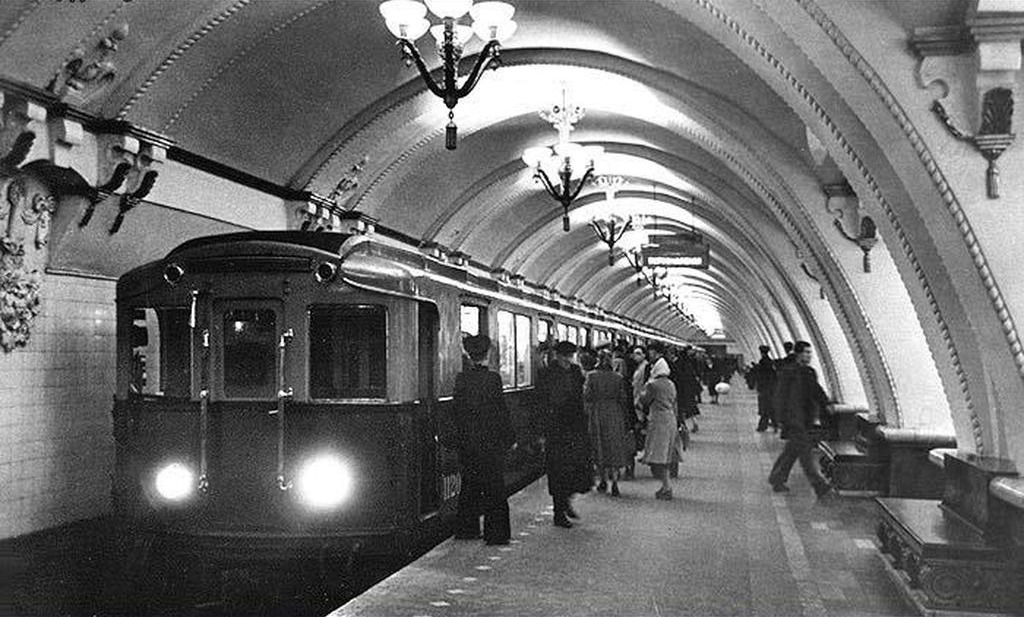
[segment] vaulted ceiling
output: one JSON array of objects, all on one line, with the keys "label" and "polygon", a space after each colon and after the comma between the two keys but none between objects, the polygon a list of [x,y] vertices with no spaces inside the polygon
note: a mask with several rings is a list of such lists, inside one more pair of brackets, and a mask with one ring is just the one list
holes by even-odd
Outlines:
[{"label": "vaulted ceiling", "polygon": [[[53,2],[5,0],[0,9],[0,75],[44,88],[76,47],[88,48],[119,25],[128,24],[128,35],[118,43],[114,80],[76,103],[97,116],[127,121],[170,136],[180,148],[281,186],[328,195],[365,158],[356,188],[344,194],[343,207],[362,210],[404,234],[466,252],[477,261],[688,336],[701,334],[643,288],[621,255],[608,267],[606,250],[586,224],[605,204],[600,188],[587,186],[572,210],[570,233],[561,231],[560,207],[543,192],[519,157],[525,147],[553,144],[557,134],[536,112],[560,99],[563,86],[586,113],[571,136],[576,142],[603,146],[608,154],[600,171],[626,178],[615,208],[624,214],[644,214],[660,230],[698,229],[711,243],[712,267],[675,274],[685,306],[707,333],[719,327],[751,351],[759,341],[778,340],[780,327],[796,327],[804,300],[797,294],[792,253],[807,249],[798,231],[809,222],[796,188],[781,200],[766,199],[765,186],[820,186],[843,181],[843,176],[791,105],[737,50],[734,33],[739,26],[792,55],[792,62],[814,63],[754,3],[693,0],[514,0],[519,31],[502,48],[502,68],[484,75],[477,89],[454,109],[460,137],[455,151],[444,150],[445,107],[402,60],[373,0],[101,0]],[[964,2],[901,0],[871,3],[880,18],[905,25],[935,25],[959,18]],[[418,44],[432,69],[439,65],[427,37]],[[467,66],[481,46],[479,39],[467,47]],[[839,96],[825,88],[818,97]]]}]

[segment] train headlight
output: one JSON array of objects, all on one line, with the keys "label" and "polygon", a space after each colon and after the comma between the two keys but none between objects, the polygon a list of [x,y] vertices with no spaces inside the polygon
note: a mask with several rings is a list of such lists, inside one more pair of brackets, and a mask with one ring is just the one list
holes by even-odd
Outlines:
[{"label": "train headlight", "polygon": [[170,501],[179,501],[189,496],[195,487],[195,480],[193,472],[183,464],[175,462],[165,466],[156,474],[155,485],[158,494],[163,498]]},{"label": "train headlight", "polygon": [[348,466],[337,457],[329,455],[320,455],[308,461],[300,470],[297,477],[296,488],[302,501],[313,508],[322,509],[337,506],[345,500],[351,489],[351,474]]}]

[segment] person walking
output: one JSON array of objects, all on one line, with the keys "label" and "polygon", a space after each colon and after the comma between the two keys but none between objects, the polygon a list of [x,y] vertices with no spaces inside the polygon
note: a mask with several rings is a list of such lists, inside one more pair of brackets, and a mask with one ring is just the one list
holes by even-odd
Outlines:
[{"label": "person walking", "polygon": [[786,492],[790,490],[786,484],[793,465],[798,460],[819,499],[835,496],[835,489],[822,474],[812,453],[814,443],[810,432],[821,425],[821,415],[828,403],[828,398],[818,382],[816,372],[810,365],[813,354],[810,343],[799,340],[794,346],[794,361],[784,366],[779,375],[774,400],[774,408],[782,427],[781,438],[787,442],[773,465],[768,480],[774,492]]},{"label": "person walking", "polygon": [[509,512],[504,477],[504,459],[507,450],[515,444],[515,435],[504,397],[500,374],[488,369],[486,361],[492,342],[486,335],[468,336],[462,343],[472,364],[468,369],[456,375],[453,400],[453,416],[462,477],[456,520],[456,539],[475,539],[481,537],[479,517],[483,516],[483,540],[490,545],[509,545],[511,534]]},{"label": "person walking", "polygon": [[554,360],[538,377],[538,401],[543,420],[542,433],[545,439],[545,454],[549,493],[552,497],[554,509],[554,525],[565,528],[572,528],[571,518],[579,518],[572,506],[571,499],[574,494],[590,491],[593,481],[589,457],[588,423],[583,401],[583,388],[584,378],[579,366],[571,361],[578,347],[567,341],[560,341],[554,347]]},{"label": "person walking", "polygon": [[776,362],[769,356],[770,349],[767,345],[763,345],[759,347],[761,358],[751,371],[755,388],[758,394],[758,410],[759,420],[756,431],[763,432],[770,426],[776,429],[777,423],[774,410],[773,399],[776,383]]},{"label": "person walking", "polygon": [[666,359],[662,356],[659,344],[655,343],[649,346],[653,363],[649,381],[641,389],[640,404],[648,409],[647,426],[647,434],[642,462],[651,466],[652,472],[661,483],[661,487],[655,494],[656,499],[671,500],[673,496],[669,480],[669,465],[672,461],[674,452],[678,453],[680,446],[677,428],[677,396],[675,386],[670,378],[670,370]]},{"label": "person walking", "polygon": [[598,492],[606,492],[611,481],[611,496],[616,497],[620,496],[618,482],[620,469],[629,463],[628,453],[631,447],[626,442],[627,431],[626,418],[631,409],[631,402],[628,398],[623,378],[613,370],[612,355],[609,351],[603,350],[598,352],[597,367],[586,374],[584,385],[584,403],[590,422],[590,431],[595,462],[599,470],[600,480],[597,488]]}]

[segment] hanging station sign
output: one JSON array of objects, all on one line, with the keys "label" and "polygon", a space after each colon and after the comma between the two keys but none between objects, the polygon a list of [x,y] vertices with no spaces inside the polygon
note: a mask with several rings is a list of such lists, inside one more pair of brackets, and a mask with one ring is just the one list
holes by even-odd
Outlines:
[{"label": "hanging station sign", "polygon": [[650,267],[684,267],[704,269],[709,268],[709,246],[704,240],[701,234],[693,232],[694,233],[683,233],[672,236],[656,236],[656,244],[645,245],[642,251],[644,265]]}]

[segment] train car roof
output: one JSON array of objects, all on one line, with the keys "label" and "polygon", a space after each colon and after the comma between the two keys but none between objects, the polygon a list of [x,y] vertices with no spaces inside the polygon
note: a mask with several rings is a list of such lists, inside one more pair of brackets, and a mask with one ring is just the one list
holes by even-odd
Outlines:
[{"label": "train car roof", "polygon": [[331,232],[317,232],[289,230],[285,231],[251,231],[200,237],[185,242],[175,248],[169,253],[167,257],[198,248],[241,241],[247,242],[258,241],[273,242],[298,245],[338,254],[341,247],[352,234],[347,234]]}]

